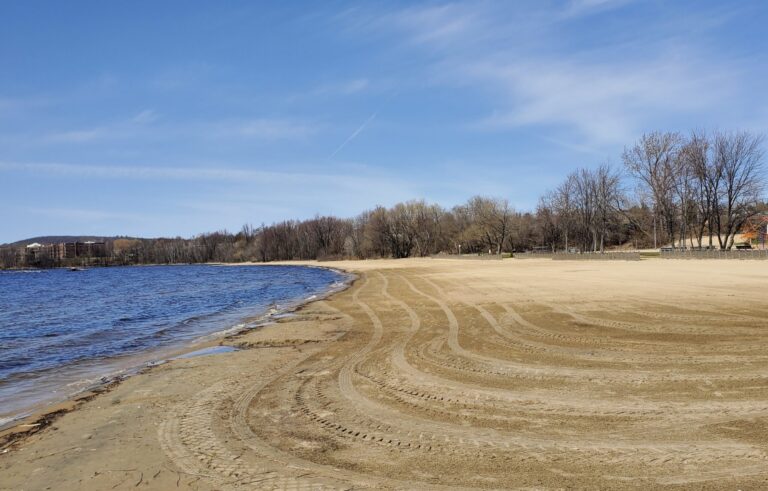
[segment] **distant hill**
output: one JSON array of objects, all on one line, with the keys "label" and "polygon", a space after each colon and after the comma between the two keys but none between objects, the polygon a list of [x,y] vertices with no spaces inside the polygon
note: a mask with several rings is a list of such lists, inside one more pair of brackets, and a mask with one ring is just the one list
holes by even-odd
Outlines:
[{"label": "distant hill", "polygon": [[1,244],[5,247],[22,247],[36,242],[41,244],[66,242],[105,241],[111,241],[117,239],[133,239],[132,237],[118,236],[85,236],[67,235],[65,236],[42,236],[34,237],[7,244]]}]

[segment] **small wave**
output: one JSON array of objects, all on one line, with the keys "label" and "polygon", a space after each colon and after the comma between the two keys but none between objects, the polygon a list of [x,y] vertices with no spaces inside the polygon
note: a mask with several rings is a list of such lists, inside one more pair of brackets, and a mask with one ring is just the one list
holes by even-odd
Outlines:
[{"label": "small wave", "polygon": [[[112,362],[122,356],[192,342],[200,336],[212,338],[275,322],[278,316],[291,316],[287,312],[301,304],[320,298],[331,291],[345,286],[338,273],[299,267],[224,269],[214,268],[203,279],[198,273],[214,267],[198,266],[191,268],[116,268],[92,269],[93,278],[84,283],[72,277],[54,272],[44,278],[10,280],[0,285],[0,298],[14,307],[13,316],[0,317],[0,353],[0,379],[7,388],[30,387],[24,396],[32,401],[52,398],[51,385],[57,385],[62,393],[96,384]],[[41,283],[50,285],[53,298],[38,308],[21,307],[41,287]],[[0,274],[42,274],[43,270],[0,271]],[[71,373],[64,368],[79,368],[84,362],[87,374],[78,369]],[[42,381],[38,388],[29,384],[36,380]],[[52,381],[48,374],[57,374]]]},{"label": "small wave", "polygon": [[65,387],[74,388],[80,388],[93,385],[100,381],[102,377],[96,377],[92,378],[86,378],[78,380],[65,384]]}]

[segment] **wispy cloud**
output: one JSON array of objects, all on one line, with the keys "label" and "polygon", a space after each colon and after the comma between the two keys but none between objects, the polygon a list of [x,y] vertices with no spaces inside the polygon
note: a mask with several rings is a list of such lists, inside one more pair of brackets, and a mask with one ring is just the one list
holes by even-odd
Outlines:
[{"label": "wispy cloud", "polygon": [[117,212],[103,210],[80,208],[52,207],[19,207],[20,212],[38,215],[43,215],[47,217],[53,217],[74,222],[84,222],[88,223],[96,221],[118,220],[141,221],[144,217],[142,214]]},{"label": "wispy cloud", "polygon": [[[135,215],[149,224],[159,220],[155,211],[158,207],[164,208],[163,221],[170,216],[178,216],[181,223],[194,223],[202,231],[224,226],[238,226],[243,223],[307,217],[317,213],[351,216],[376,204],[389,205],[426,194],[412,181],[394,173],[388,174],[359,164],[346,172],[318,172],[313,170],[275,171],[217,166],[195,167],[104,165],[87,165],[60,163],[23,162],[0,162],[0,180],[7,173],[26,173],[40,180],[51,179],[59,183],[71,178],[81,184],[97,185],[97,180],[116,180],[124,188],[142,189],[147,181],[164,185],[168,182],[195,182],[195,192],[174,196],[168,202],[164,196],[149,196]],[[20,214],[31,213],[44,214],[50,209],[53,216],[72,221],[107,220],[112,212],[78,207],[39,206],[32,208],[17,209]],[[131,213],[121,216],[119,210],[115,216],[117,223],[134,218]],[[157,233],[167,233],[180,227],[157,228]]]},{"label": "wispy cloud", "polygon": [[48,143],[67,144],[134,139],[188,138],[258,140],[267,142],[276,141],[305,139],[319,133],[324,127],[322,123],[280,118],[253,118],[201,121],[185,121],[177,122],[166,120],[160,125],[157,111],[147,109],[123,120],[105,123],[88,127],[49,132],[42,135],[14,135],[14,141],[21,141],[25,138],[36,143]]},{"label": "wispy cloud", "polygon": [[153,122],[157,120],[159,116],[155,110],[151,109],[146,109],[141,111],[131,118],[131,121],[136,124],[148,124]]},{"label": "wispy cloud", "polygon": [[[682,44],[675,22],[655,23],[651,26],[627,26],[635,35],[621,39],[624,45],[614,45],[587,38],[574,45],[567,44],[568,36],[563,35],[569,23],[581,17],[624,7],[632,0],[572,0],[563,6],[546,3],[528,5],[523,13],[501,7],[496,1],[408,8],[381,17],[390,30],[430,55],[434,59],[426,68],[432,83],[486,94],[495,101],[489,115],[467,126],[475,129],[502,130],[531,127],[570,133],[570,139],[592,145],[622,144],[635,138],[639,132],[655,124],[671,124],[670,119],[711,115],[718,110],[728,111],[745,83],[739,61],[723,56],[706,46],[699,46],[692,39]],[[525,16],[525,22],[516,22],[518,16]],[[631,24],[632,18],[623,18],[622,22]]]},{"label": "wispy cloud", "polygon": [[93,141],[105,138],[106,137],[115,137],[115,132],[106,128],[94,128],[92,129],[85,129],[68,131],[54,132],[47,135],[42,139],[45,141],[55,143],[81,143]]},{"label": "wispy cloud", "polygon": [[149,80],[149,85],[157,89],[169,91],[185,90],[191,87],[199,86],[203,81],[208,80],[216,73],[216,68],[213,64],[199,61],[182,63],[169,66]]},{"label": "wispy cloud", "polygon": [[285,97],[286,101],[292,104],[310,102],[315,102],[319,100],[327,100],[335,98],[342,98],[356,96],[365,96],[374,91],[380,91],[387,88],[389,84],[379,81],[376,83],[365,77],[357,77],[321,83],[301,91],[293,93]]},{"label": "wispy cloud", "polygon": [[512,65],[502,65],[490,63],[474,64],[463,75],[493,85],[506,94],[509,105],[479,123],[482,128],[511,128],[532,125],[549,125],[572,129],[581,137],[597,144],[630,141],[636,137],[637,131],[658,115],[668,112],[693,112],[706,110],[728,95],[728,88],[733,85],[732,70],[712,72],[703,67],[684,63],[675,57],[639,63],[600,63],[553,60],[538,62],[522,62]]},{"label": "wispy cloud", "polygon": [[39,98],[18,98],[0,97],[0,110],[1,110],[32,107],[37,105],[37,107],[46,105],[49,101]]},{"label": "wispy cloud", "polygon": [[301,139],[312,135],[319,131],[319,125],[300,121],[296,121],[284,119],[254,119],[227,123],[217,123],[221,134],[225,136],[237,135],[250,138],[254,138],[268,140],[280,140]]},{"label": "wispy cloud", "polygon": [[[87,165],[63,163],[23,162],[0,162],[0,172],[22,172],[39,176],[76,177],[99,179],[142,180],[213,181],[239,183],[275,184],[285,186],[299,183],[304,185],[310,183],[314,186],[332,185],[337,188],[367,189],[373,180],[397,179],[375,174],[365,175],[358,170],[354,175],[348,174],[297,171],[293,172],[268,171],[244,168],[235,168],[220,166],[196,167],[155,166],[139,165],[134,166],[122,165]],[[279,166],[267,166],[273,168]]]},{"label": "wispy cloud", "polygon": [[394,13],[382,20],[386,22],[391,22],[413,33],[411,40],[419,44],[449,44],[474,32],[482,21],[478,10],[457,4],[445,4],[434,6],[408,8],[402,11]]},{"label": "wispy cloud", "polygon": [[371,81],[368,79],[363,77],[361,78],[356,78],[330,83],[323,84],[310,91],[310,95],[324,95],[333,94],[348,95],[362,92],[371,87]]},{"label": "wispy cloud", "polygon": [[622,7],[632,2],[634,0],[570,0],[565,8],[562,12],[562,17],[565,18],[575,17],[602,12]]},{"label": "wispy cloud", "polygon": [[44,110],[57,103],[56,99],[44,96],[28,97],[4,97],[0,95],[0,116],[25,116],[32,112],[40,110]]}]

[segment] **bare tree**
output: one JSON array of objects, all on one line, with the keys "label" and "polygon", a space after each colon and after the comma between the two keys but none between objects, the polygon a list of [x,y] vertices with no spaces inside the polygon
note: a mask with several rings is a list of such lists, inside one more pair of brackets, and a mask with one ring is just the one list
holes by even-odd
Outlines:
[{"label": "bare tree", "polygon": [[571,173],[556,190],[553,197],[553,206],[557,213],[564,240],[564,248],[567,253],[570,250],[569,239],[574,226],[575,198],[575,175]]},{"label": "bare tree", "polygon": [[370,211],[365,211],[352,220],[351,221],[350,238],[349,236],[353,256],[361,259],[370,257],[374,255],[370,239],[367,235],[367,231],[370,226]]},{"label": "bare tree", "polygon": [[566,185],[561,187],[563,191],[567,190],[572,219],[567,220],[573,225],[582,250],[588,250],[604,252],[608,235],[611,230],[616,228],[618,218],[617,205],[622,199],[619,175],[609,165],[602,165],[595,169],[580,169],[571,174],[566,181]]},{"label": "bare tree", "polygon": [[409,202],[405,205],[412,209],[412,214],[414,222],[415,240],[416,251],[417,255],[423,257],[433,253],[438,252],[441,241],[443,220],[445,212],[439,205],[433,204],[428,204],[423,200]]},{"label": "bare tree", "polygon": [[542,196],[539,200],[536,211],[536,225],[541,243],[545,244],[554,252],[556,252],[562,233],[562,223],[556,209],[556,192],[549,192]]},{"label": "bare tree", "polygon": [[592,187],[595,193],[595,201],[596,211],[595,215],[596,223],[595,227],[599,236],[599,248],[600,252],[604,252],[606,239],[610,229],[616,220],[616,209],[615,204],[619,202],[621,192],[619,175],[606,164],[600,166],[590,174],[593,182]]},{"label": "bare tree", "polygon": [[714,159],[722,184],[718,188],[719,192],[714,204],[714,217],[720,249],[729,249],[733,247],[736,234],[748,219],[754,215],[764,186],[763,163],[762,137],[746,132],[721,133],[716,134],[714,138]]},{"label": "bare tree", "polygon": [[[668,238],[675,246],[676,210],[674,192],[674,182],[678,156],[682,140],[678,133],[665,133],[655,132],[643,135],[634,146],[624,151],[623,156],[623,161],[626,168],[639,182],[644,191],[651,199],[654,218],[659,217],[663,220]],[[654,227],[654,242],[656,242],[656,227]]]},{"label": "bare tree", "polygon": [[483,236],[490,252],[501,254],[503,248],[510,234],[510,230],[511,220],[513,213],[506,199],[481,197],[480,195],[469,199],[468,207],[472,210],[472,214],[477,225],[477,232]]},{"label": "bare tree", "polygon": [[715,202],[718,196],[721,179],[721,169],[712,158],[711,145],[707,136],[701,132],[693,132],[681,150],[680,159],[681,165],[685,167],[691,178],[691,197],[695,206],[695,214],[693,219],[698,247],[702,247],[703,237],[705,230],[709,229],[709,246],[712,247],[712,227]]},{"label": "bare tree", "polygon": [[694,203],[694,189],[695,185],[694,178],[694,170],[685,155],[686,146],[684,144],[682,148],[678,153],[673,165],[673,171],[672,186],[676,202],[676,207],[679,213],[677,221],[681,245],[687,248],[689,225],[694,219],[696,210]]},{"label": "bare tree", "polygon": [[597,236],[595,227],[594,227],[597,210],[595,195],[594,183],[592,177],[587,169],[580,169],[572,174],[574,187],[575,209],[581,242],[581,250],[597,250]]}]

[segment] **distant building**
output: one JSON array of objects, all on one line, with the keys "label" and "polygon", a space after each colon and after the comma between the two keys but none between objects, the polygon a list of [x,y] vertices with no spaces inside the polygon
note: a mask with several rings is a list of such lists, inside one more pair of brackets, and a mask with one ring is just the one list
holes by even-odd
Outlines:
[{"label": "distant building", "polygon": [[766,244],[768,237],[768,212],[763,212],[751,218],[744,224],[742,231],[743,237],[746,243],[751,243],[755,241],[757,246],[762,249],[766,249]]},{"label": "distant building", "polygon": [[53,244],[47,244],[33,243],[26,246],[22,251],[23,255],[29,260],[36,261],[45,258],[51,258],[55,257],[54,246]]},{"label": "distant building", "polygon": [[58,261],[69,259],[84,258],[97,258],[106,257],[107,253],[106,244],[103,242],[88,241],[84,242],[72,242],[49,244],[31,243],[24,248],[19,252],[30,262],[36,262],[45,259],[57,260]]},{"label": "distant building", "polygon": [[106,257],[107,253],[106,246],[105,242],[86,241],[84,244],[85,248],[85,255],[89,257]]}]

